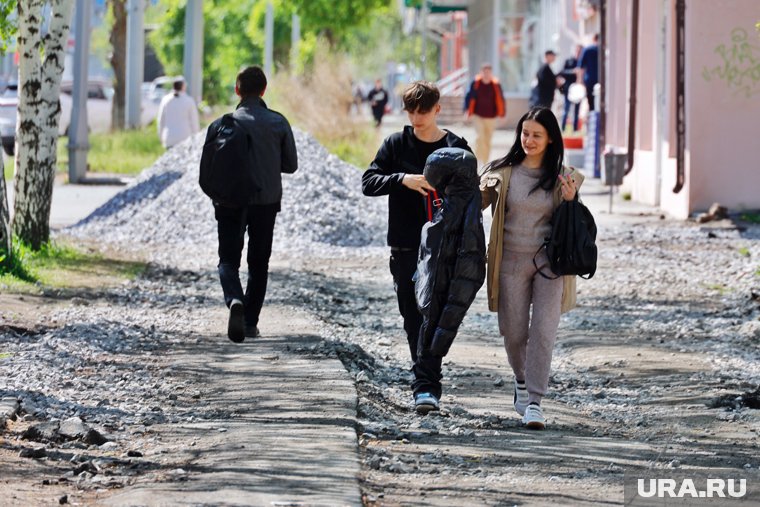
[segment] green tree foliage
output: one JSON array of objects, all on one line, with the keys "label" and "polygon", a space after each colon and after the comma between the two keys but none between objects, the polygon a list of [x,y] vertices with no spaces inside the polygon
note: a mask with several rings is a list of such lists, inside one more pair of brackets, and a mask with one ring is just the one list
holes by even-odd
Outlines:
[{"label": "green tree foliage", "polygon": [[[204,4],[204,36],[203,91],[204,99],[211,103],[229,102],[232,97],[235,77],[240,68],[247,65],[263,65],[266,6],[268,0],[239,0],[233,3],[226,0],[206,0]],[[390,0],[271,0],[275,12],[274,35],[274,63],[277,68],[287,67],[290,63],[292,16],[294,12],[299,14],[301,21],[301,43],[297,71],[312,59],[320,37],[324,37],[334,49],[344,49],[356,28],[369,26],[373,13],[394,3]],[[159,28],[151,34],[151,41],[168,74],[182,74],[183,66],[185,0],[163,0],[164,13],[156,20]]]},{"label": "green tree foliage", "polygon": [[[234,91],[234,79],[241,66],[262,62],[262,50],[254,44],[247,32],[248,19],[257,2],[256,0],[241,0],[234,2],[223,0],[208,0],[203,2],[204,22],[203,93],[205,101],[212,103],[229,102]],[[151,41],[168,75],[180,75],[183,71],[185,2],[181,0],[167,0],[165,14],[161,17],[159,28],[151,33]]]},{"label": "green tree foliage", "polygon": [[15,9],[17,0],[0,0],[0,54],[3,54],[7,49],[8,44],[14,35],[16,27],[12,15]]}]

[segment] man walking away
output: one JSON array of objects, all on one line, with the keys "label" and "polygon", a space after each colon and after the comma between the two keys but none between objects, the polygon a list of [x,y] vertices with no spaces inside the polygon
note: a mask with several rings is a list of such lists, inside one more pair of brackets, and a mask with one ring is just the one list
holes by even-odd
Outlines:
[{"label": "man walking away", "polygon": [[476,131],[476,138],[475,155],[481,165],[489,162],[492,136],[495,129],[497,117],[504,117],[506,113],[506,106],[502,89],[497,79],[493,76],[491,63],[484,63],[481,68],[481,74],[476,75],[465,98],[466,119],[472,117]]},{"label": "man walking away", "polygon": [[375,82],[375,86],[369,93],[367,99],[370,103],[373,116],[376,122],[375,126],[379,128],[385,113],[385,109],[388,102],[388,93],[382,85],[382,81],[378,78]]},{"label": "man walking away", "polygon": [[[260,313],[265,297],[276,214],[280,211],[280,203],[282,196],[281,173],[294,173],[297,169],[297,156],[294,138],[289,122],[283,115],[267,108],[262,98],[267,86],[266,76],[259,66],[244,68],[237,76],[235,91],[241,100],[232,116],[247,133],[252,144],[250,148],[251,159],[250,170],[254,171],[260,190],[251,194],[248,206],[240,208],[226,207],[214,202],[216,220],[218,225],[219,257],[218,269],[226,305],[229,309],[228,336],[235,343],[243,342],[246,336],[255,337],[259,335],[258,325]],[[245,294],[242,289],[239,273],[244,237],[247,229],[248,235],[248,279]],[[212,124],[209,128],[208,140],[216,124]]]},{"label": "man walking away", "polygon": [[588,102],[589,111],[594,111],[595,106],[594,87],[598,82],[599,53],[598,48],[599,34],[594,34],[592,44],[584,48],[579,59],[577,71],[579,75],[578,82],[582,82],[586,88],[586,98]]},{"label": "man walking away", "polygon": [[160,140],[163,146],[168,149],[181,142],[200,130],[197,106],[193,98],[185,93],[185,80],[180,78],[173,82],[173,91],[163,97],[159,106],[157,127]]},{"label": "man walking away", "polygon": [[573,108],[573,132],[577,131],[579,124],[578,120],[579,116],[580,102],[574,104],[570,101],[568,96],[570,85],[576,82],[576,75],[575,70],[578,65],[578,59],[584,47],[577,44],[575,55],[565,60],[561,76],[564,80],[561,86],[560,90],[564,97],[564,109],[561,126],[564,133],[571,108]]}]

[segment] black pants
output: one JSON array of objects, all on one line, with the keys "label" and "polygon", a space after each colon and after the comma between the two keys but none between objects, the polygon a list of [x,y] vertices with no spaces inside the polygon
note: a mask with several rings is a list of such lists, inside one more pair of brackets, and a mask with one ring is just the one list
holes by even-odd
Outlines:
[{"label": "black pants", "polygon": [[595,107],[594,86],[595,85],[592,85],[586,84],[586,94],[588,105],[589,111],[594,111]]},{"label": "black pants", "polygon": [[[233,299],[238,299],[244,302],[245,322],[247,326],[257,326],[265,297],[268,277],[268,265],[272,247],[273,233],[276,216],[280,209],[280,203],[266,205],[252,205],[246,208],[233,209],[215,205],[215,217],[218,225],[219,257],[218,269],[226,305],[229,307]],[[248,279],[244,295],[239,275],[239,271],[245,234],[248,230],[248,250],[247,255]]]},{"label": "black pants", "polygon": [[423,318],[418,309],[415,296],[414,283],[412,279],[417,267],[417,250],[393,251],[390,258],[390,269],[394,282],[394,287],[397,297],[399,309],[404,321],[404,326],[410,351],[411,358],[414,364],[412,370],[415,377],[412,386],[414,393],[428,392],[440,399],[442,390],[441,381],[442,377],[441,370],[442,358],[426,354],[418,357],[417,350],[418,341]]}]

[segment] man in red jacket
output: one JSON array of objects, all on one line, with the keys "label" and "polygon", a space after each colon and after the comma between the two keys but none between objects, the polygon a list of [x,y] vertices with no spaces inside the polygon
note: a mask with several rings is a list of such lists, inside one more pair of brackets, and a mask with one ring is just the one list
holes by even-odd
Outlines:
[{"label": "man in red jacket", "polygon": [[473,117],[476,133],[475,154],[480,165],[486,164],[490,158],[491,142],[496,123],[496,118],[506,116],[506,105],[501,87],[498,80],[493,75],[491,63],[484,63],[481,68],[481,73],[475,77],[465,98],[465,109],[467,118]]}]

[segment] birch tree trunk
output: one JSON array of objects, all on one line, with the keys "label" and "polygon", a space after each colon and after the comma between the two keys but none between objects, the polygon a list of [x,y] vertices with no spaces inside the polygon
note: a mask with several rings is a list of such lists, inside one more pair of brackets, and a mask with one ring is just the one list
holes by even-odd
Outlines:
[{"label": "birch tree trunk", "polygon": [[[14,234],[21,240],[37,250],[50,239],[49,221],[57,156],[56,149],[61,109],[59,101],[60,86],[74,0],[18,0],[18,25],[17,40],[19,55],[19,98],[16,134],[15,183],[15,201],[12,228]],[[47,33],[43,35],[43,6],[50,4],[50,16]]]},{"label": "birch tree trunk", "polygon": [[112,0],[111,3],[114,20],[111,31],[110,40],[112,47],[112,54],[110,60],[114,73],[114,96],[112,104],[112,130],[124,130],[125,124],[125,104],[126,82],[126,53],[127,23],[126,0]]},{"label": "birch tree trunk", "polygon": [[1,260],[4,256],[10,259],[12,252],[11,245],[10,226],[10,222],[8,202],[8,198],[5,181],[4,172],[4,163],[2,154],[0,154],[0,258]]}]

